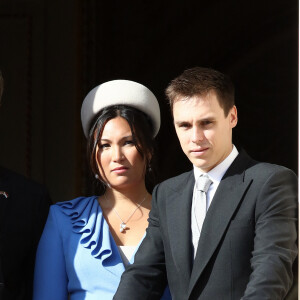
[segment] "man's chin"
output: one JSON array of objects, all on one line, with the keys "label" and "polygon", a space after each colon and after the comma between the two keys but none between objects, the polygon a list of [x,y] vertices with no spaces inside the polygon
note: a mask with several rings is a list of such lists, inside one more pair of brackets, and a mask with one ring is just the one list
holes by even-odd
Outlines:
[{"label": "man's chin", "polygon": [[202,160],[198,159],[197,160],[193,160],[192,162],[194,166],[198,168],[204,172],[208,172],[209,168],[209,163],[208,165],[207,161]]}]

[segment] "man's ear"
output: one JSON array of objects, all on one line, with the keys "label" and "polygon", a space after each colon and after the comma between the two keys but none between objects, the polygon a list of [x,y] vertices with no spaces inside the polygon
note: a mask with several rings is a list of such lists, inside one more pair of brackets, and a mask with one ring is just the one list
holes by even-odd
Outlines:
[{"label": "man's ear", "polygon": [[237,111],[237,109],[235,105],[230,109],[229,114],[229,119],[231,128],[234,128],[237,124],[238,120]]}]

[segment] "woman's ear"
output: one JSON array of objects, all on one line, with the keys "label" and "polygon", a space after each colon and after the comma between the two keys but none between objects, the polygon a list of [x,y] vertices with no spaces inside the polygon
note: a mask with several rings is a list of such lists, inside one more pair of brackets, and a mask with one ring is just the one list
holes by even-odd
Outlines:
[{"label": "woman's ear", "polygon": [[147,151],[145,162],[146,160],[146,172],[150,170],[151,170],[151,162],[153,154],[149,151],[148,153]]},{"label": "woman's ear", "polygon": [[105,175],[100,162],[100,154],[99,152],[100,150],[97,144],[95,154],[95,159],[97,167],[98,173],[98,178],[103,178],[100,180],[104,180],[105,176]]},{"label": "woman's ear", "polygon": [[101,165],[100,160],[100,154],[99,152],[100,150],[97,144],[95,154],[96,165],[97,163],[98,174],[96,174],[98,178],[96,178],[102,182],[102,183],[108,187],[110,187],[110,185],[105,175],[105,173]]},{"label": "woman's ear", "polygon": [[98,170],[99,173],[99,171],[101,166],[99,156],[99,149],[98,144],[96,145],[95,158]]}]

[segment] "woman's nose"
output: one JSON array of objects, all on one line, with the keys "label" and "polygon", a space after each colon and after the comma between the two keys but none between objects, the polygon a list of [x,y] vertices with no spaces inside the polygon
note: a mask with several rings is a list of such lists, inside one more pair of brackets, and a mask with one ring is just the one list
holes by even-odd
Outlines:
[{"label": "woman's nose", "polygon": [[119,161],[123,160],[124,157],[121,147],[115,147],[113,148],[112,159],[114,161]]}]

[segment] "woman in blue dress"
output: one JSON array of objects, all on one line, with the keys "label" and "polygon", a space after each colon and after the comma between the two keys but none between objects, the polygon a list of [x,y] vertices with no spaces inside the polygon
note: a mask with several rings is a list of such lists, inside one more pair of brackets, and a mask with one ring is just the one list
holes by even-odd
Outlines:
[{"label": "woman in blue dress", "polygon": [[[102,189],[101,196],[80,197],[73,200],[59,203],[52,206],[38,248],[36,258],[33,300],[101,300],[112,299],[127,264],[133,262],[134,255],[145,235],[145,231],[148,225],[147,219],[151,206],[151,196],[146,187],[147,180],[151,171],[150,167],[153,154],[153,140],[160,127],[160,112],[157,100],[151,91],[141,84],[132,81],[122,80],[115,80],[104,83],[93,89],[86,97],[82,105],[81,114],[82,126],[88,141],[88,155],[91,169]],[[162,299],[172,299],[167,288]]]}]

